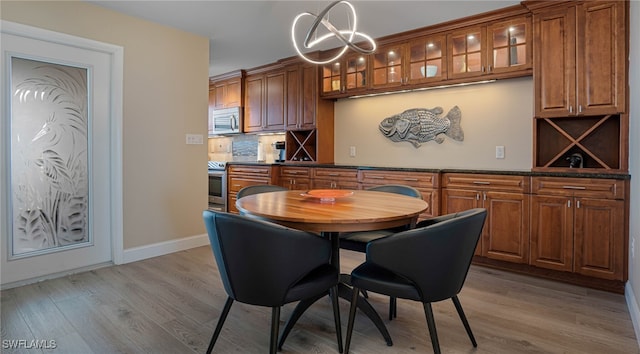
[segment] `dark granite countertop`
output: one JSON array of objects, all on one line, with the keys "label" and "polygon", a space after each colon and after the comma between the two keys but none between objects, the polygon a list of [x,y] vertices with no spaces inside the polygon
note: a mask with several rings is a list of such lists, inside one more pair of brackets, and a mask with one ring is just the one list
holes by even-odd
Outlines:
[{"label": "dark granite countertop", "polygon": [[631,180],[630,174],[619,174],[599,172],[592,173],[568,172],[560,171],[556,172],[536,171],[489,170],[465,169],[446,169],[424,168],[393,167],[381,166],[367,166],[349,165],[327,164],[303,163],[297,163],[293,162],[281,163],[247,162],[228,162],[227,165],[260,165],[283,166],[317,167],[326,168],[352,168],[362,170],[385,170],[415,172],[440,173],[459,173],[482,174],[507,175],[546,177],[592,178],[597,179],[606,179]]}]

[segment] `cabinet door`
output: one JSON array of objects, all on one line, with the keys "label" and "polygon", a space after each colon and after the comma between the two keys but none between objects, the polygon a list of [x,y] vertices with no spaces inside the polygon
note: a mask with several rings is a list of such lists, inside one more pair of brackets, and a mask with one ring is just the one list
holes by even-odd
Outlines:
[{"label": "cabinet door", "polygon": [[[478,191],[469,190],[445,189],[442,190],[442,202],[443,214],[453,213],[475,208],[481,205],[480,194]],[[484,233],[487,228],[486,222],[483,230],[483,234],[477,245],[474,255],[482,255]]]},{"label": "cabinet door", "polygon": [[238,78],[230,79],[226,82],[225,89],[225,98],[224,96],[225,104],[224,102],[225,107],[242,107],[242,78],[240,77]]},{"label": "cabinet door", "polygon": [[575,7],[559,8],[539,14],[534,15],[534,46],[535,50],[534,57],[535,115],[539,117],[557,117],[570,115],[574,111],[576,86],[575,69]]},{"label": "cabinet door", "polygon": [[449,52],[448,67],[448,79],[454,79],[480,76],[485,73],[486,63],[486,45],[484,42],[484,34],[486,30],[484,27],[474,27],[454,32],[448,35],[448,48]]},{"label": "cabinet door", "polygon": [[285,122],[285,70],[266,74],[265,80],[265,108],[264,115],[263,130],[284,130]]},{"label": "cabinet door", "polygon": [[298,120],[299,129],[312,129],[316,128],[316,117],[318,106],[318,82],[317,84],[318,76],[318,68],[314,65],[303,64],[301,68],[301,90],[299,93],[301,101],[301,111]]},{"label": "cabinet door", "polygon": [[572,198],[557,196],[532,196],[532,206],[530,264],[539,267],[563,271],[573,271],[573,207]]},{"label": "cabinet door", "polygon": [[600,278],[616,280],[623,280],[626,265],[624,247],[624,202],[617,200],[606,200],[577,198],[575,202],[575,246],[574,269],[577,273]]},{"label": "cabinet door", "polygon": [[577,48],[577,68],[578,90],[577,94],[578,100],[577,113],[589,115],[606,114],[613,114],[625,111],[625,64],[626,58],[625,3],[621,1],[612,1],[610,2],[586,2],[578,7],[577,20],[578,25]]},{"label": "cabinet door", "polygon": [[215,109],[216,99],[216,92],[215,88],[212,84],[209,89],[209,95],[208,116],[208,135],[212,135],[213,133],[214,128],[213,123],[213,110]]},{"label": "cabinet door", "polygon": [[385,88],[394,87],[402,85],[404,79],[403,66],[403,46],[399,44],[382,46],[371,56],[372,76],[371,88]]},{"label": "cabinet door", "polygon": [[487,36],[488,72],[493,74],[528,69],[532,67],[532,45],[531,16],[497,23],[490,25],[487,29]]},{"label": "cabinet door", "polygon": [[507,193],[486,191],[484,195],[485,196],[483,206],[488,210],[487,219],[485,223],[485,232],[483,236],[482,247],[483,248],[482,255],[489,258],[518,263],[528,263],[529,253],[529,196],[521,193]]},{"label": "cabinet door", "polygon": [[344,80],[345,86],[344,88],[346,92],[354,93],[360,91],[364,91],[369,85],[367,62],[367,56],[359,53],[352,53],[345,55],[344,66]]},{"label": "cabinet door", "polygon": [[322,92],[321,92],[323,96],[329,96],[339,94],[343,91],[343,83],[341,65],[340,61],[335,62],[326,64],[322,66]]},{"label": "cabinet door", "polygon": [[262,129],[264,101],[263,92],[263,88],[264,76],[259,75],[257,76],[248,76],[246,79],[246,93],[244,113],[244,122],[243,124],[244,132],[252,132],[259,131]]},{"label": "cabinet door", "polygon": [[423,37],[410,42],[408,46],[408,50],[405,61],[407,66],[406,71],[408,78],[408,83],[412,84],[416,84],[425,82],[440,81],[447,78],[446,61],[446,35],[432,35],[434,36]]},{"label": "cabinet door", "polygon": [[299,126],[299,118],[301,114],[301,78],[299,66],[296,65],[286,68],[286,129],[297,129]]}]

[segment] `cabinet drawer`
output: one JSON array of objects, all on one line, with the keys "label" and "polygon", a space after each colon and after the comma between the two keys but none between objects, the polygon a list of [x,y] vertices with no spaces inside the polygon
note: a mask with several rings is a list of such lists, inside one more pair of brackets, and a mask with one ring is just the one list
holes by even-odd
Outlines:
[{"label": "cabinet drawer", "polygon": [[231,176],[231,174],[249,174],[258,175],[271,176],[271,166],[259,166],[237,165],[233,165],[229,167],[228,172]]},{"label": "cabinet drawer", "polygon": [[309,177],[310,173],[309,172],[309,168],[305,167],[293,167],[284,166],[280,167],[280,176],[299,177]]},{"label": "cabinet drawer", "polygon": [[247,186],[254,185],[266,184],[270,184],[270,179],[258,176],[229,176],[229,182],[227,187],[230,194],[235,194],[241,189]]},{"label": "cabinet drawer", "polygon": [[445,173],[443,176],[443,188],[471,189],[476,190],[483,190],[487,189],[528,193],[530,188],[529,182],[530,178],[525,176],[497,175]]},{"label": "cabinet drawer", "polygon": [[439,184],[438,181],[438,173],[422,172],[388,171],[361,170],[359,172],[359,181],[365,185],[397,184],[402,184],[415,187],[432,188],[437,188]]},{"label": "cabinet drawer", "polygon": [[331,168],[313,168],[313,178],[318,178],[331,180],[338,179],[338,178],[342,181],[352,181],[357,182],[358,173],[357,169]]},{"label": "cabinet drawer", "polygon": [[539,194],[584,197],[612,199],[624,199],[625,182],[621,180],[605,179],[575,178],[551,177],[532,177],[532,193]]}]

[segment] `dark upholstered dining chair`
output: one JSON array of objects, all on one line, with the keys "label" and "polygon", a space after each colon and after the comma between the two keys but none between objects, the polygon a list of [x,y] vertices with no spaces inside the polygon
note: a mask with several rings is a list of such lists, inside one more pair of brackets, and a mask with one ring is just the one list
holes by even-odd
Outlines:
[{"label": "dark upholstered dining chair", "polygon": [[348,353],[354,324],[358,291],[365,290],[393,297],[418,301],[422,302],[426,317],[434,353],[440,353],[439,343],[431,303],[448,299],[452,299],[459,316],[474,347],[478,347],[457,295],[463,287],[486,217],[487,211],[482,207],[444,216],[436,223],[401,232],[369,243],[366,252],[366,261],[354,269],[351,274],[351,282],[354,288],[354,295],[351,302],[345,347],[345,353]]},{"label": "dark upholstered dining chair", "polygon": [[327,292],[331,293],[339,352],[342,352],[342,341],[337,292],[339,273],[337,269],[330,264],[331,248],[330,241],[310,233],[243,216],[207,210],[203,212],[203,217],[223,285],[228,296],[206,353],[211,353],[225,320],[234,301],[272,308],[270,353],[277,352],[280,313],[280,308],[285,304],[317,296]]},{"label": "dark upholstered dining chair", "polygon": [[[354,251],[364,253],[366,252],[366,247],[368,242],[385,237],[400,231],[407,229],[409,225],[402,227],[392,229],[388,229],[365,231],[345,233],[340,235],[340,248]],[[422,198],[421,192],[415,188],[407,185],[389,184],[369,188],[366,190],[400,194],[417,198]],[[397,312],[396,299],[391,296],[389,306],[389,320],[391,320],[397,316]]]}]

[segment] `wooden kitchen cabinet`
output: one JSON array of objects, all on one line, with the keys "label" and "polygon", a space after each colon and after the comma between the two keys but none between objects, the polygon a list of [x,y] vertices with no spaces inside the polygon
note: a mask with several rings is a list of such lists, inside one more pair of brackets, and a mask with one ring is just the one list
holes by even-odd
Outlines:
[{"label": "wooden kitchen cabinet", "polygon": [[626,111],[626,62],[628,55],[626,31],[628,1],[586,1],[584,2],[564,2],[559,6],[534,8],[534,41],[535,53],[534,60],[535,116],[541,118],[583,115],[602,115],[622,113]]},{"label": "wooden kitchen cabinet", "polygon": [[243,98],[244,80],[245,70],[240,70],[209,78],[209,105],[210,109],[219,109],[243,106]]},{"label": "wooden kitchen cabinet", "polygon": [[240,165],[233,164],[228,166],[227,175],[227,208],[228,212],[237,214],[238,211],[235,205],[237,199],[236,196],[238,191],[246,186],[266,184],[275,184],[276,180],[272,173],[272,166],[268,165]]},{"label": "wooden kitchen cabinet", "polygon": [[458,30],[448,34],[448,79],[454,79],[471,78],[483,76],[495,76],[501,74],[530,70],[532,66],[532,41],[531,16],[522,16],[479,26],[472,26]]},{"label": "wooden kitchen cabinet", "polygon": [[628,46],[627,41],[628,11],[629,1],[595,1],[569,2],[531,2],[534,22],[534,82],[535,104],[534,139],[534,170],[556,170],[570,172],[568,159],[575,154],[581,154],[583,163],[581,172],[599,172],[628,173],[628,132],[629,118],[626,112],[628,94],[626,90]]},{"label": "wooden kitchen cabinet", "polygon": [[531,244],[531,265],[538,267],[574,273],[604,279],[621,281],[626,279],[627,250],[625,232],[625,184],[623,180],[544,177],[533,177]]},{"label": "wooden kitchen cabinet", "polygon": [[432,34],[434,35],[424,36],[410,41],[407,46],[407,50],[405,62],[406,83],[411,84],[419,84],[437,81],[441,81],[447,79],[447,52],[446,35],[442,34]]},{"label": "wooden kitchen cabinet", "polygon": [[287,65],[287,75],[286,100],[287,104],[286,117],[286,161],[318,163],[333,163],[334,149],[334,101],[321,98],[318,92],[318,66],[305,63]]},{"label": "wooden kitchen cabinet", "polygon": [[245,111],[244,112],[244,132],[249,133],[253,132],[274,131],[284,131],[285,125],[285,85],[286,75],[283,68],[279,67],[258,73],[248,73],[246,80]]},{"label": "wooden kitchen cabinet", "polygon": [[312,169],[312,178],[311,183],[312,189],[350,189],[354,190],[359,189],[358,176],[358,170],[354,168],[322,168],[316,167]]},{"label": "wooden kitchen cabinet", "polygon": [[394,170],[372,169],[362,169],[358,171],[358,179],[362,189],[367,189],[376,186],[388,184],[398,184],[412,186],[420,191],[423,199],[428,203],[428,208],[424,212],[420,214],[419,218],[424,219],[439,215],[440,209],[440,204],[439,173]]},{"label": "wooden kitchen cabinet", "polygon": [[[359,53],[347,52],[341,58],[334,62],[322,65],[321,77],[321,81],[320,85],[321,89],[320,94],[323,97],[337,97],[353,95],[365,91],[369,88],[369,61],[370,55],[364,55]],[[336,51],[331,51],[329,55],[334,56]]]},{"label": "wooden kitchen cabinet", "polygon": [[444,173],[442,183],[442,213],[446,214],[479,207],[487,208],[487,216],[481,237],[475,255],[515,263],[528,263],[529,247],[529,207],[530,203],[529,188],[529,178],[524,176],[474,174]]},{"label": "wooden kitchen cabinet", "polygon": [[403,85],[408,74],[404,72],[406,71],[404,63],[406,55],[406,43],[402,42],[379,46],[376,51],[370,56],[372,76],[371,83],[371,89],[389,89]]},{"label": "wooden kitchen cabinet", "polygon": [[283,187],[287,188],[291,190],[309,190],[311,185],[310,178],[310,167],[288,166],[281,166],[279,169],[279,180],[278,184]]}]

